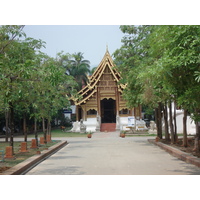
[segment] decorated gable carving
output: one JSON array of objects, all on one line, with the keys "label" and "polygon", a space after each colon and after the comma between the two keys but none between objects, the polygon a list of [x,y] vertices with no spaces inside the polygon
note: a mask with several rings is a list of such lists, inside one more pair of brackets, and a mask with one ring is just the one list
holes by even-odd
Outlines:
[{"label": "decorated gable carving", "polygon": [[107,50],[102,60],[97,68],[93,74],[89,77],[89,83],[83,89],[79,91],[79,96],[80,94],[83,98],[79,101],[74,102],[76,105],[80,105],[85,112],[87,112],[90,110],[94,110],[98,111],[98,102],[101,100],[106,99],[110,99],[110,98],[117,101],[118,102],[118,106],[117,110],[127,109],[126,104],[126,102],[122,99],[121,94],[123,90],[126,86],[125,85],[119,84],[120,76],[114,65],[114,63],[108,51],[109,50]]}]

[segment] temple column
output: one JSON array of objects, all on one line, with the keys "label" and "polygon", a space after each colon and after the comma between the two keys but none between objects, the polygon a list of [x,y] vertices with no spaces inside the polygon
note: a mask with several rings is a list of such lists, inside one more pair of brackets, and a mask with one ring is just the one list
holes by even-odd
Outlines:
[{"label": "temple column", "polygon": [[101,110],[100,103],[101,99],[100,101],[99,87],[97,87],[97,94],[96,98],[97,106],[97,111],[99,115],[100,117],[101,115]]},{"label": "temple column", "polygon": [[117,86],[115,89],[116,104],[116,131],[119,131],[120,129],[120,124],[119,109],[119,94]]},{"label": "temple column", "polygon": [[76,121],[78,121],[79,117],[79,107],[80,106],[76,105]]},{"label": "temple column", "polygon": [[82,118],[85,122],[86,120],[86,116],[87,112],[86,109],[86,105],[82,106],[83,110]]}]

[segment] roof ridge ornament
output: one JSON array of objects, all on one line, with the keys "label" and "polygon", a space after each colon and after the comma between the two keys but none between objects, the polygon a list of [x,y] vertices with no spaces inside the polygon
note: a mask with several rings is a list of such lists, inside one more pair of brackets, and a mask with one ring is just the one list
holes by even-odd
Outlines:
[{"label": "roof ridge ornament", "polygon": [[107,62],[108,60],[108,56],[109,58],[110,54],[108,50],[108,44],[106,44],[106,51],[105,56],[107,57],[106,60]]}]

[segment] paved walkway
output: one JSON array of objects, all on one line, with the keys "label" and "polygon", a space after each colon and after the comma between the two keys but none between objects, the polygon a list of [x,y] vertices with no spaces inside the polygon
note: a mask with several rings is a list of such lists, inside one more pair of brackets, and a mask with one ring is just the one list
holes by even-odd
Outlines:
[{"label": "paved walkway", "polygon": [[132,137],[120,138],[118,132],[114,132],[110,133],[94,133],[91,139],[85,138],[65,138],[69,143],[69,144],[53,155],[28,172],[27,175],[181,175],[200,174],[200,168],[184,162],[170,155],[158,147],[148,143],[147,139],[151,137]]}]

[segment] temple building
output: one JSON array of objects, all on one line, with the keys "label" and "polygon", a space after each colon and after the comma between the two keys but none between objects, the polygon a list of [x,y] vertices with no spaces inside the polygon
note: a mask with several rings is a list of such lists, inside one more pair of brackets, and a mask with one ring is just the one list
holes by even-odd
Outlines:
[{"label": "temple building", "polygon": [[[101,131],[106,132],[120,130],[125,130],[128,125],[128,117],[132,116],[133,118],[137,119],[141,119],[141,105],[136,108],[129,109],[126,104],[126,101],[122,98],[122,93],[126,86],[126,85],[119,83],[121,77],[115,66],[111,56],[107,48],[105,55],[102,60],[93,74],[89,77],[89,81],[87,85],[81,90],[77,93],[81,96],[80,100],[74,98],[74,102],[76,106],[76,117],[77,123],[83,122],[86,127],[86,131]],[[78,125],[74,125],[74,132]]]}]

